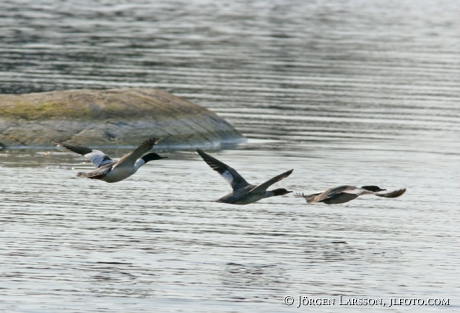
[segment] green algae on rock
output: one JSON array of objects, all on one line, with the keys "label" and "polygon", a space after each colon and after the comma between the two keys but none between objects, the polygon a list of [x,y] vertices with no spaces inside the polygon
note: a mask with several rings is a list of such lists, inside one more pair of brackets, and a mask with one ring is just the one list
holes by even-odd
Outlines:
[{"label": "green algae on rock", "polygon": [[147,137],[156,136],[164,138],[159,145],[165,147],[184,147],[207,146],[217,147],[225,142],[234,143],[241,142],[246,139],[228,123],[211,111],[184,99],[163,91],[152,89],[113,89],[111,90],[70,90],[18,95],[0,95],[0,142],[7,146],[52,146],[55,141],[68,141],[76,144],[97,146],[136,145]]}]

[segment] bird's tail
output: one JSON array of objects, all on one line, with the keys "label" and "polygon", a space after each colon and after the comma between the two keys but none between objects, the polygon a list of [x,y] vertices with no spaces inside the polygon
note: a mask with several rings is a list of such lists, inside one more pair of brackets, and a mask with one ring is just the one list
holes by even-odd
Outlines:
[{"label": "bird's tail", "polygon": [[313,201],[314,199],[318,194],[304,195],[304,193],[295,193],[294,196],[297,197],[305,198],[307,202],[308,203],[314,202]]}]

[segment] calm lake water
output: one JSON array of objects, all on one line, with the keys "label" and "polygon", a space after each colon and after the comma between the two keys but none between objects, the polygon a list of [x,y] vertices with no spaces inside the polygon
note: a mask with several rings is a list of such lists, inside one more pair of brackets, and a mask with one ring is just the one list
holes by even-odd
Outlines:
[{"label": "calm lake water", "polygon": [[[244,144],[210,153],[238,170],[249,182],[258,183],[294,167],[294,174],[274,186],[309,193],[344,184],[361,185],[375,184],[390,190],[407,187],[407,194],[395,200],[368,196],[339,206],[309,205],[291,195],[267,199],[247,206],[233,206],[211,202],[229,192],[229,186],[192,151],[161,151],[168,159],[149,163],[130,179],[114,184],[76,178],[77,171],[92,169],[89,163],[76,154],[54,150],[0,150],[0,312],[292,312],[312,310],[319,312],[356,312],[357,306],[339,305],[348,298],[382,299],[388,307],[391,298],[450,299],[449,306],[398,305],[381,310],[401,312],[460,311],[460,161],[460,2],[454,1],[277,1],[140,1],[26,1],[12,0],[0,2],[0,93],[27,93],[62,89],[148,87],[166,90],[216,111],[250,139]],[[299,307],[299,296],[332,299],[335,305]],[[292,307],[283,303],[286,296],[295,297]],[[117,158],[128,150],[109,151]],[[366,306],[369,311],[379,310],[382,305]]]}]

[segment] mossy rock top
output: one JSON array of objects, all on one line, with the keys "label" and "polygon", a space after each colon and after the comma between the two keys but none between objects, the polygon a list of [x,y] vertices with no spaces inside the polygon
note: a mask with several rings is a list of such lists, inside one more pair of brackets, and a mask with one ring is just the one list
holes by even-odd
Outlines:
[{"label": "mossy rock top", "polygon": [[196,114],[210,111],[186,100],[163,91],[152,89],[113,89],[111,90],[72,90],[16,95],[0,95],[0,117],[18,119],[18,118],[30,121],[39,120],[61,119],[92,121],[96,120],[119,119],[157,118],[177,118],[176,114]]},{"label": "mossy rock top", "polygon": [[94,146],[136,145],[146,137],[157,136],[163,137],[162,146],[172,146],[219,145],[223,142],[240,142],[245,138],[228,123],[213,112],[184,99],[163,91],[152,89],[113,89],[111,90],[73,90],[17,95],[0,95],[0,142],[7,146],[51,146],[53,141],[65,141]]}]

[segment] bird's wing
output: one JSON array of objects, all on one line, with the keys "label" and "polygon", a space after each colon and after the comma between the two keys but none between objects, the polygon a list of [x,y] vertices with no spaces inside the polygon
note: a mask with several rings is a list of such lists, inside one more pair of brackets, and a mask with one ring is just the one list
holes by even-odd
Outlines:
[{"label": "bird's wing", "polygon": [[203,159],[213,170],[217,172],[229,183],[233,190],[237,190],[245,187],[249,185],[249,184],[236,170],[222,162],[209,155],[200,149],[195,149],[198,153]]},{"label": "bird's wing", "polygon": [[406,190],[404,187],[403,189],[395,190],[391,192],[385,193],[377,193],[374,195],[381,197],[391,198],[395,198],[400,196],[404,194]]},{"label": "bird's wing", "polygon": [[296,197],[301,197],[306,199],[307,203],[317,202],[316,200],[315,202],[315,197],[316,197],[322,194],[323,193],[318,193],[307,195],[306,195],[303,193],[297,193],[293,195]]},{"label": "bird's wing", "polygon": [[308,199],[306,198],[308,203],[313,203],[322,201],[329,198],[330,197],[330,193],[328,192],[331,190],[327,190],[323,192],[310,195]]},{"label": "bird's wing", "polygon": [[345,203],[357,198],[359,195],[355,193],[348,193],[344,192],[342,193],[337,193],[332,196],[329,196],[321,201],[324,203],[329,204],[338,204]]},{"label": "bird's wing", "polygon": [[333,204],[344,203],[352,200],[356,198],[362,194],[365,190],[361,188],[357,188],[356,186],[344,185],[329,189],[328,189],[314,200],[319,201],[329,204]]},{"label": "bird's wing", "polygon": [[104,177],[107,173],[111,171],[114,163],[110,164],[111,163],[104,165],[91,172],[87,173],[83,173],[81,172],[76,175],[80,177],[85,177],[94,179],[96,178],[100,178]]},{"label": "bird's wing", "polygon": [[335,197],[340,194],[346,192],[350,190],[352,186],[348,186],[344,185],[345,186],[341,186],[333,188],[328,189],[322,192],[317,193],[305,196],[304,197],[307,201],[308,203],[312,203],[324,201],[331,198]]},{"label": "bird's wing", "polygon": [[58,142],[57,144],[62,146],[70,150],[83,156],[92,162],[96,168],[98,168],[104,165],[109,164],[115,162],[103,152],[99,150],[93,150],[87,147],[79,146],[71,144]]},{"label": "bird's wing", "polygon": [[357,188],[356,186],[343,185],[343,186],[336,187],[329,190],[329,194],[338,194],[343,193],[356,195],[358,196],[367,190],[365,190],[361,188]]},{"label": "bird's wing", "polygon": [[134,166],[134,163],[144,154],[150,150],[153,146],[159,142],[162,138],[150,138],[142,143],[135,149],[131,152],[122,157],[117,163],[115,167],[126,166],[130,167]]},{"label": "bird's wing", "polygon": [[269,187],[275,183],[289,176],[293,171],[293,169],[290,170],[276,176],[265,182],[256,186],[248,192],[256,192],[254,193],[262,192],[266,191],[268,187]]}]

